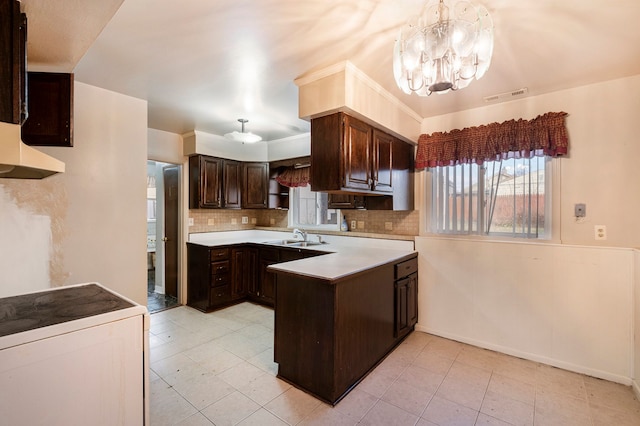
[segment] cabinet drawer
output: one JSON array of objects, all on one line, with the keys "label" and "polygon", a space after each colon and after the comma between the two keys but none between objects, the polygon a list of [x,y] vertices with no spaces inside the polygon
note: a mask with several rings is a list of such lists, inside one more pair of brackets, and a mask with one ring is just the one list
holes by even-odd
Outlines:
[{"label": "cabinet drawer", "polygon": [[230,284],[229,278],[230,274],[216,274],[211,276],[211,285],[212,287],[216,287]]},{"label": "cabinet drawer", "polygon": [[228,274],[230,270],[230,262],[227,260],[223,261],[217,262],[212,262],[211,265],[211,274],[213,275],[217,275]]},{"label": "cabinet drawer", "polygon": [[405,261],[395,265],[395,277],[396,279],[408,276],[409,275],[418,271],[418,264],[417,257]]},{"label": "cabinet drawer", "polygon": [[217,287],[210,289],[210,305],[218,305],[227,302],[231,300],[231,293],[229,284],[224,286]]},{"label": "cabinet drawer", "polygon": [[213,262],[221,260],[227,260],[229,257],[229,249],[227,248],[215,248],[210,250],[210,260]]}]

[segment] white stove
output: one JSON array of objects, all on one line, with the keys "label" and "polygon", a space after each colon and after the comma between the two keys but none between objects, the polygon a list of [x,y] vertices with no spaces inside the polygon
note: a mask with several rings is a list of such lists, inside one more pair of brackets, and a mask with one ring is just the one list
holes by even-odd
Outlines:
[{"label": "white stove", "polygon": [[96,283],[88,283],[42,291],[0,299],[0,409],[3,424],[18,425],[148,425],[148,343],[149,315],[146,308]]}]

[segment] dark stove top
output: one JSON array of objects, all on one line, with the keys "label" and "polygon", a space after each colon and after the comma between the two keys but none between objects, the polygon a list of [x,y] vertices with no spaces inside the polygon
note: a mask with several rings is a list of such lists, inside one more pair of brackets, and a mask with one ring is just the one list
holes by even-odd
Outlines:
[{"label": "dark stove top", "polygon": [[0,298],[0,337],[52,325],[127,308],[135,305],[119,297],[95,284],[88,284],[83,286],[74,286],[43,292]]}]

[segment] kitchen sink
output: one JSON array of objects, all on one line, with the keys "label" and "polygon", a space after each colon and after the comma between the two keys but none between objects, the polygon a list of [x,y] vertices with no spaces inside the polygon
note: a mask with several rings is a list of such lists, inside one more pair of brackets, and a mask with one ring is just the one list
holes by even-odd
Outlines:
[{"label": "kitchen sink", "polygon": [[308,241],[297,241],[299,242],[289,244],[286,246],[299,247],[303,247],[314,246],[324,244],[324,243]]},{"label": "kitchen sink", "polygon": [[293,247],[304,247],[320,245],[325,243],[316,242],[308,241],[303,241],[295,239],[286,239],[282,240],[265,241],[264,244],[278,245],[282,246]]},{"label": "kitchen sink", "polygon": [[277,245],[281,245],[285,246],[294,244],[302,242],[302,241],[295,239],[285,239],[281,240],[274,240],[262,242],[265,244]]}]

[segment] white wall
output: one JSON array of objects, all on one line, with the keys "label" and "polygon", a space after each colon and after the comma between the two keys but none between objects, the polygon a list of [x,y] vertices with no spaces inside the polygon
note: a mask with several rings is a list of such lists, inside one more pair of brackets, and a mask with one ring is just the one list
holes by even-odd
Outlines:
[{"label": "white wall", "polygon": [[183,154],[183,141],[181,135],[154,129],[148,129],[147,150],[148,159],[161,162],[176,164],[181,164],[188,160]]},{"label": "white wall", "polygon": [[489,241],[416,237],[416,248],[419,253],[420,292],[419,297],[420,330],[518,356],[607,379],[628,384],[633,376],[633,250],[627,249],[529,243],[525,244]]},{"label": "white wall", "polygon": [[42,208],[37,212],[30,207],[31,200],[25,200],[20,194],[26,194],[32,185],[16,185],[13,180],[1,179],[0,184],[0,269],[0,297],[4,297],[44,289],[50,287],[50,261],[52,253],[51,220],[46,208]]},{"label": "white wall", "polygon": [[[42,150],[66,163],[66,172],[40,181],[9,180],[1,182],[5,196],[0,198],[0,209],[21,222],[31,221],[33,216],[46,215],[50,221],[50,240],[42,239],[42,245],[48,247],[48,253],[39,250],[15,263],[12,268],[24,270],[19,282],[10,290],[15,294],[31,290],[84,282],[96,281],[146,306],[146,169],[147,105],[144,101],[76,82],[74,88],[74,148],[42,148]],[[27,241],[10,241],[0,238],[0,253],[23,251],[41,231],[36,227],[24,230]],[[32,268],[33,263],[49,265],[46,283],[41,266]]]},{"label": "white wall", "polygon": [[[636,164],[640,154],[640,146],[637,142],[637,113],[640,109],[640,75],[466,111],[425,119],[422,132],[428,133],[520,118],[530,119],[549,111],[566,111],[570,142],[569,157],[561,160],[559,205],[553,207],[559,211],[560,245],[517,242],[508,244],[479,240],[443,240],[424,233],[415,243],[420,255],[420,329],[483,346],[629,384],[634,376],[634,363],[639,364],[638,344],[633,341],[634,313],[640,305],[633,306],[634,282],[634,261],[629,249],[614,249],[606,247],[640,247],[640,222],[635,219],[640,208],[640,168]],[[578,223],[573,216],[573,205],[578,202],[587,204],[587,216],[584,223]],[[593,228],[595,224],[607,226],[607,241],[595,241]],[[424,220],[425,204],[423,199],[420,204]],[[425,179],[427,172],[418,175]]]}]

